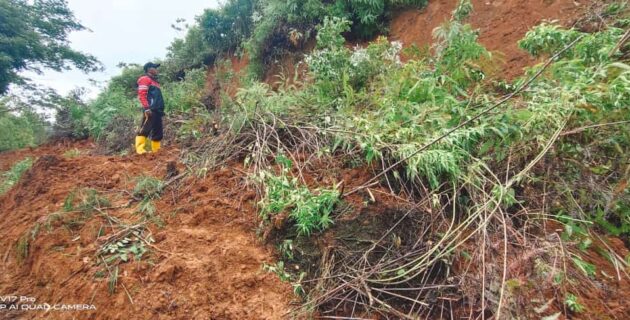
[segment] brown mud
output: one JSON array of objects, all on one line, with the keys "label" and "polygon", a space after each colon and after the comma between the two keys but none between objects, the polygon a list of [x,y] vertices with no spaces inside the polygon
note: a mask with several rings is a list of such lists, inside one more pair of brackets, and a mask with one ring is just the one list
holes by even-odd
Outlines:
[{"label": "brown mud", "polygon": [[[473,11],[466,22],[471,24],[473,28],[479,29],[479,41],[489,50],[494,53],[494,61],[499,63],[501,72],[498,76],[509,80],[524,73],[523,68],[536,64],[536,60],[529,56],[527,52],[518,48],[517,44],[531,28],[545,21],[556,21],[565,26],[570,26],[582,16],[587,8],[587,2],[568,0],[544,0],[534,1],[512,0],[472,0]],[[410,9],[398,12],[393,17],[390,29],[390,39],[401,41],[404,46],[416,45],[420,48],[433,45],[433,30],[449,20],[458,0],[435,0],[429,2],[428,6],[422,10]]]},{"label": "brown mud", "polygon": [[[242,193],[242,178],[238,172],[229,168],[212,173],[204,178],[186,180],[169,185],[155,205],[157,216],[164,222],[159,225],[151,223],[148,227],[155,241],[142,259],[120,264],[118,284],[113,295],[108,292],[108,276],[97,276],[103,269],[96,255],[100,239],[112,233],[105,220],[96,215],[76,225],[55,221],[47,226],[51,214],[60,212],[69,193],[80,188],[91,188],[110,200],[112,209],[103,209],[108,214],[127,222],[138,221],[137,202],[127,207],[137,176],[148,175],[163,179],[167,162],[177,160],[178,150],[165,147],[162,153],[143,156],[90,156],[89,141],[71,144],[48,145],[32,150],[27,149],[0,154],[0,164],[5,168],[27,156],[38,158],[15,187],[0,198],[1,259],[0,294],[34,297],[37,304],[86,304],[96,306],[96,311],[78,311],[72,312],[48,311],[0,312],[0,319],[147,319],[281,319],[289,310],[289,304],[293,297],[289,285],[281,282],[277,277],[262,270],[263,263],[274,261],[273,252],[258,241],[254,232],[256,215],[253,193]],[[27,257],[19,259],[17,242],[25,235],[29,238]],[[81,156],[70,158],[62,156],[67,151],[75,148],[82,150]],[[105,234],[98,237],[100,228],[106,229]],[[183,165],[177,164],[178,170],[183,170]],[[36,224],[40,229],[33,233]]]}]

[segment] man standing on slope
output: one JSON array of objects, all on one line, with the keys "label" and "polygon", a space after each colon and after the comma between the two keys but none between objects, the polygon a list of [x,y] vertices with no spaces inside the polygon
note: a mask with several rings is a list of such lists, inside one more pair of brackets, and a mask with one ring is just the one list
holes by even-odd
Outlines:
[{"label": "man standing on slope", "polygon": [[141,154],[146,153],[146,143],[149,136],[151,140],[151,148],[152,152],[157,152],[160,148],[160,142],[163,136],[163,127],[162,118],[164,114],[164,102],[159,84],[157,80],[158,73],[157,68],[161,65],[150,62],[144,65],[144,69],[145,75],[141,76],[137,81],[138,87],[138,96],[143,108],[143,114],[141,127],[136,137],[135,143],[136,153]]}]

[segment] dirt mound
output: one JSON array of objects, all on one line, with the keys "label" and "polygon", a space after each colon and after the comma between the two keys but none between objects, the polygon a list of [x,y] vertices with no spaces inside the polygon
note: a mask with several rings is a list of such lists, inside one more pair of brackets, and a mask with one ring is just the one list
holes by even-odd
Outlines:
[{"label": "dirt mound", "polygon": [[78,150],[79,152],[91,149],[95,146],[91,140],[85,140],[74,142],[70,140],[62,140],[58,141],[52,142],[36,147],[38,148],[27,148],[4,152],[0,152],[0,172],[10,169],[13,164],[27,157],[39,157],[48,154],[58,154],[60,155],[69,150]]},{"label": "dirt mound", "polygon": [[[524,67],[536,63],[526,52],[518,48],[517,43],[529,29],[545,20],[556,20],[563,25],[570,26],[586,9],[586,4],[582,4],[572,0],[527,1],[517,0],[472,0],[474,10],[468,21],[473,27],[480,30],[479,40],[486,48],[495,53],[495,59],[501,63],[503,72],[501,76],[510,79],[521,74]],[[428,6],[423,10],[409,9],[395,14],[391,24],[390,39],[402,41],[405,46],[414,44],[420,47],[432,44],[433,40],[432,33],[434,29],[450,19],[458,0],[437,0],[429,2]]]},{"label": "dirt mound", "polygon": [[[154,223],[147,224],[147,231],[156,242],[147,243],[148,253],[138,260],[119,264],[114,293],[109,294],[110,277],[99,260],[97,253],[103,239],[124,231],[111,225],[113,221],[124,221],[130,224],[139,218],[139,202],[133,195],[137,176],[146,175],[164,179],[168,162],[177,160],[178,150],[164,148],[165,152],[156,155],[112,157],[87,155],[90,149],[75,157],[64,157],[65,150],[83,149],[90,144],[82,142],[70,145],[51,145],[31,151],[27,149],[0,155],[0,163],[6,168],[13,161],[29,156],[38,157],[31,168],[14,188],[0,198],[1,230],[0,243],[5,250],[1,255],[0,290],[3,294],[36,298],[35,304],[93,305],[97,310],[70,311],[0,310],[0,319],[126,319],[281,319],[289,308],[291,289],[274,275],[262,271],[262,264],[273,260],[272,252],[258,242],[253,231],[256,217],[253,196],[244,195],[239,185],[243,178],[230,168],[210,174],[207,178],[172,182],[155,202]],[[74,211],[63,211],[70,193],[88,188],[109,201],[108,205],[87,215]],[[183,165],[177,164],[177,169],[183,173]]]}]

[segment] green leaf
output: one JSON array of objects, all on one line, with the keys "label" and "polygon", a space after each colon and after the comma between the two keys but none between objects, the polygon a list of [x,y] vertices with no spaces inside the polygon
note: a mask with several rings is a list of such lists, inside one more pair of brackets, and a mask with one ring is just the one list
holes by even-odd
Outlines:
[{"label": "green leaf", "polygon": [[593,277],[594,276],[596,272],[596,268],[594,265],[584,261],[578,257],[573,257],[572,260],[578,269],[580,269],[585,275],[589,277]]},{"label": "green leaf", "polygon": [[514,112],[513,115],[516,119],[523,122],[527,121],[533,116],[533,112],[529,110],[525,109],[521,109]]}]

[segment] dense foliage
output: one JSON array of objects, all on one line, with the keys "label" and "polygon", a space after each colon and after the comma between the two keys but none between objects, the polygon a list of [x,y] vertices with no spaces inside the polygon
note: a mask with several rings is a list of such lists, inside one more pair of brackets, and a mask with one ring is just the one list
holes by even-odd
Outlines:
[{"label": "dense foliage", "polygon": [[339,192],[336,188],[326,189],[320,189],[312,191],[307,187],[300,185],[297,178],[290,176],[289,171],[291,168],[291,161],[280,154],[278,161],[281,165],[282,169],[279,176],[269,171],[261,171],[255,179],[266,187],[263,198],[259,204],[261,208],[260,214],[263,222],[269,222],[270,218],[278,214],[286,211],[290,212],[289,217],[294,220],[295,226],[299,235],[309,235],[316,231],[322,231],[328,228],[333,222],[330,216],[335,206],[339,200]]},{"label": "dense foliage", "polygon": [[330,1],[312,0],[306,1],[284,0],[229,0],[218,9],[207,9],[188,30],[184,39],[177,39],[172,44],[167,58],[172,61],[176,71],[192,67],[198,67],[202,64],[212,65],[218,57],[235,53],[248,55],[250,59],[250,74],[255,77],[261,75],[267,62],[284,53],[298,50],[315,35],[315,26],[323,21],[325,17],[342,18],[352,22],[351,29],[346,30],[349,37],[358,38],[370,38],[387,30],[386,23],[393,9],[406,6],[422,7],[426,5],[426,0],[342,0]]},{"label": "dense foliage", "polygon": [[41,115],[28,106],[24,105],[18,100],[13,97],[5,97],[0,100],[0,152],[10,150],[32,146],[35,146],[41,143],[46,139],[48,134],[47,129],[48,125]]},{"label": "dense foliage", "polygon": [[34,1],[16,0],[1,0],[0,5],[0,56],[0,94],[5,94],[10,83],[23,83],[25,79],[18,73],[27,70],[39,72],[42,67],[59,71],[74,66],[83,71],[97,71],[100,66],[95,57],[74,50],[69,46],[67,37],[70,32],[83,30],[86,28],[78,22],[68,7],[65,0],[38,0]]}]

